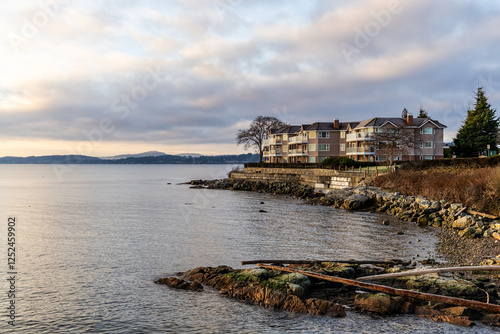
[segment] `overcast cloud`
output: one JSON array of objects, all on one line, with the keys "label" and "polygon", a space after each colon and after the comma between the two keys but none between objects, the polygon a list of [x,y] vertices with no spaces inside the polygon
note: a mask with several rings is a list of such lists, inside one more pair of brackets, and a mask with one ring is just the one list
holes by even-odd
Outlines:
[{"label": "overcast cloud", "polygon": [[192,152],[210,154],[233,154],[243,152],[235,143],[236,132],[258,115],[272,115],[294,124],[333,120],[358,121],[376,116],[400,116],[404,107],[416,115],[421,106],[434,118],[447,125],[445,140],[451,140],[465,117],[467,107],[474,102],[474,92],[479,85],[483,86],[493,107],[500,107],[500,28],[500,4],[494,1],[368,0],[359,1],[319,0],[242,0],[92,1],[52,0],[30,1],[7,0],[2,2],[0,17],[0,156],[81,153],[95,156],[139,152],[155,149],[168,153]]}]

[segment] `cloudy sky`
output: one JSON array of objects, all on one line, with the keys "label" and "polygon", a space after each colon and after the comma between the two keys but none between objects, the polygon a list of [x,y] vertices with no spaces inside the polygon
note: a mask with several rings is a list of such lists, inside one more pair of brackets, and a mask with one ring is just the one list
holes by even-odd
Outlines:
[{"label": "cloudy sky", "polygon": [[80,154],[100,156],[156,150],[171,153],[237,154],[244,150],[234,144],[236,132],[258,115],[274,116],[293,124],[332,120],[357,121],[377,116],[400,116],[403,107],[416,114],[421,106],[434,118],[447,125],[445,140],[452,139],[465,116],[467,106],[474,103],[474,92],[479,85],[484,87],[492,107],[500,109],[500,2],[487,0],[454,1],[414,0],[166,0],[162,1],[106,0],[2,0],[0,15],[0,156],[13,155]]}]

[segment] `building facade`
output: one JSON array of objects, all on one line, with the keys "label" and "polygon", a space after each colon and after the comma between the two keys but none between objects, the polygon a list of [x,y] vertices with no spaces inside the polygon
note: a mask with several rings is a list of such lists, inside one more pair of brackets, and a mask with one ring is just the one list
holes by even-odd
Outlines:
[{"label": "building facade", "polygon": [[270,130],[264,144],[264,161],[271,163],[320,163],[328,157],[346,156],[357,161],[383,161],[387,159],[387,154],[384,149],[382,133],[404,133],[405,144],[401,144],[399,150],[394,155],[394,160],[411,160],[438,159],[443,158],[443,137],[446,126],[435,120],[428,118],[414,118],[410,114],[406,119],[377,117],[359,122],[341,122],[337,119],[332,122],[318,122],[311,124],[304,124],[300,126],[289,126]]}]

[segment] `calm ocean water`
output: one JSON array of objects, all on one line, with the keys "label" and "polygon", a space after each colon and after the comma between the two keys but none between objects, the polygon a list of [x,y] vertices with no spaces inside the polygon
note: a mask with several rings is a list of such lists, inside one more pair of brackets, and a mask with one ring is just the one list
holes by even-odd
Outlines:
[{"label": "calm ocean water", "polygon": [[[338,319],[276,311],[235,301],[208,289],[202,293],[178,291],[152,283],[158,278],[200,266],[230,265],[238,268],[241,260],[264,258],[378,259],[422,257],[433,256],[436,239],[431,232],[397,222],[385,227],[379,222],[387,216],[365,213],[350,213],[327,207],[312,207],[290,198],[257,193],[191,189],[179,183],[198,178],[223,178],[232,167],[225,165],[88,165],[68,167],[46,165],[0,165],[1,263],[0,333],[364,333],[483,333],[491,330],[483,326],[468,329],[409,316],[383,318],[349,312],[347,317]],[[8,326],[7,281],[7,220],[16,216],[16,327]],[[258,213],[263,208],[269,213]]]}]

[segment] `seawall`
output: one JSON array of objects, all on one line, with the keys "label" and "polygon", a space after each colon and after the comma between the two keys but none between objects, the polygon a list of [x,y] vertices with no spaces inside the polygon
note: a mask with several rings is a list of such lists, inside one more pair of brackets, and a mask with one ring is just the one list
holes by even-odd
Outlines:
[{"label": "seawall", "polygon": [[379,173],[374,167],[371,172],[359,171],[354,169],[346,170],[323,169],[315,168],[308,169],[294,168],[283,168],[247,167],[240,171],[232,171],[230,175],[230,179],[237,180],[242,180],[256,182],[266,182],[295,183],[310,186],[317,189],[342,189],[357,186],[362,180],[369,180],[375,177]]}]

